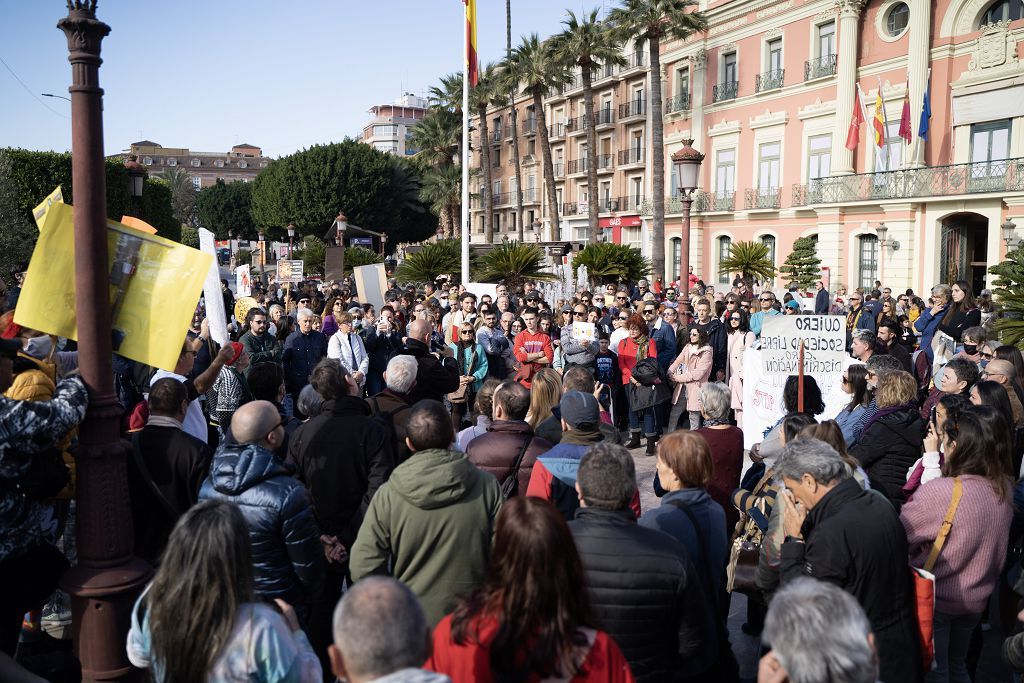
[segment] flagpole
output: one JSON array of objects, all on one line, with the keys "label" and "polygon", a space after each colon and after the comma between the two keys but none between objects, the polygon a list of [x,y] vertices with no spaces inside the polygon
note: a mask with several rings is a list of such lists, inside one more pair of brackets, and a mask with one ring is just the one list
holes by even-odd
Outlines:
[{"label": "flagpole", "polygon": [[[469,136],[469,113],[470,49],[468,32],[471,30],[465,14],[463,14],[463,32],[467,34],[464,40],[463,97],[462,110],[462,141],[461,216],[461,284],[470,283],[469,266],[470,240],[469,174],[470,161]],[[481,143],[488,144],[488,140]],[[490,191],[490,187],[483,190]]]},{"label": "flagpole", "polygon": [[891,155],[887,144],[888,126],[888,118],[884,102],[884,98],[882,84],[879,75],[878,80],[878,100],[881,104],[882,110],[882,146],[885,151],[886,172],[891,171],[890,159]]}]

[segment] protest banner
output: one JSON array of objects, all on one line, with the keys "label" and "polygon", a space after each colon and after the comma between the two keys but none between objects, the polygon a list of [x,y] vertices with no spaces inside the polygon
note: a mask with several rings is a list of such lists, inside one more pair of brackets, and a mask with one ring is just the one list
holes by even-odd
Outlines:
[{"label": "protest banner", "polygon": [[300,283],[303,279],[303,262],[300,260],[292,260],[284,259],[277,262],[277,282],[282,283]]},{"label": "protest banner", "polygon": [[470,282],[466,284],[466,290],[476,295],[478,304],[484,295],[490,295],[492,303],[496,300],[497,296],[496,292],[497,284],[491,283]]},{"label": "protest banner", "polygon": [[385,264],[381,263],[354,267],[353,271],[358,299],[362,303],[371,303],[378,313],[385,304],[384,294],[387,290]]},{"label": "protest banner", "polygon": [[251,296],[251,276],[249,264],[239,265],[235,270],[235,297],[246,297]]},{"label": "protest banner", "polygon": [[42,202],[33,209],[33,217],[38,229],[42,231],[45,222],[48,209],[55,203],[63,203],[62,187],[58,186],[55,190],[48,195]]},{"label": "protest banner", "polygon": [[798,361],[800,342],[804,342],[804,372],[813,376],[841,372],[846,355],[846,320],[841,316],[819,315],[784,315],[765,317],[760,338],[763,368],[766,374],[779,374],[787,376],[798,373]]},{"label": "protest banner", "polygon": [[216,258],[215,236],[212,232],[204,228],[199,228],[200,251],[209,254],[212,258],[204,284],[203,290],[206,312],[211,340],[222,346],[230,341],[227,328],[227,316],[221,291],[218,264]]},{"label": "protest banner", "polygon": [[[149,235],[113,221],[107,221],[108,255],[111,277],[113,351],[133,360],[170,371],[176,366],[212,257],[197,250],[154,235]],[[58,336],[77,339],[73,213],[71,205],[56,202],[50,206],[32,257],[15,313],[15,321],[20,325]]]}]

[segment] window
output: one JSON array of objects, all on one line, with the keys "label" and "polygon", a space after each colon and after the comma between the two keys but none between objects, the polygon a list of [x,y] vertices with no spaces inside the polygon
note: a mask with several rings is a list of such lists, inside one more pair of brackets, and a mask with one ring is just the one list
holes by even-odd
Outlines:
[{"label": "window", "polygon": [[[536,192],[536,175],[532,174],[527,177],[526,201],[537,201]],[[532,216],[530,221],[532,224]]]},{"label": "window", "polygon": [[[899,135],[900,120],[887,122],[885,128],[885,142],[881,149],[876,148],[875,165],[875,172],[894,171],[901,169],[904,141]],[[883,178],[876,178],[876,182],[885,182]],[[870,133],[873,142],[874,129],[872,128]]]},{"label": "window", "polygon": [[643,181],[642,177],[632,177],[630,181],[632,204],[633,207],[639,207],[643,200]]},{"label": "window", "polygon": [[760,194],[774,193],[780,186],[780,176],[781,142],[773,142],[760,144],[759,151],[758,189]]},{"label": "window", "polygon": [[495,213],[492,218],[493,231],[497,233],[501,231],[501,214]]},{"label": "window", "polygon": [[831,21],[818,26],[818,57],[825,57],[835,55],[835,22]]},{"label": "window", "polygon": [[478,231],[479,234],[483,234],[485,231],[485,217],[481,215],[479,218],[479,222]]},{"label": "window", "polygon": [[730,197],[735,191],[735,165],[736,155],[734,149],[718,151],[716,158],[716,194],[720,197]]},{"label": "window", "polygon": [[500,146],[493,146],[490,151],[491,164],[492,168],[497,168],[501,166],[501,150]]},{"label": "window", "polygon": [[1010,120],[1002,120],[971,125],[971,160],[969,184],[974,191],[985,191],[998,190],[1006,187],[1007,164],[1004,160],[1009,156]]},{"label": "window", "polygon": [[516,231],[517,222],[517,215],[514,211],[508,215],[510,219],[508,223],[508,229],[510,233]]},{"label": "window", "polygon": [[214,162],[215,167],[219,168],[223,168],[224,166],[224,161],[219,159]]},{"label": "window", "polygon": [[889,35],[893,37],[901,35],[907,27],[909,20],[909,6],[904,2],[900,2],[893,5],[888,12],[886,19],[886,29]]},{"label": "window", "polygon": [[198,191],[198,190],[202,189],[202,185],[201,178],[193,176],[191,179],[192,184],[194,189]]},{"label": "window", "polygon": [[147,156],[143,158],[143,164],[148,166],[153,164],[153,160],[151,157]]},{"label": "window", "polygon": [[621,230],[621,238],[622,244],[641,250],[642,245],[641,240],[641,230],[639,226],[624,226]]},{"label": "window", "polygon": [[373,125],[373,136],[378,137],[394,137],[398,136],[398,125]]},{"label": "window", "polygon": [[731,52],[724,55],[723,56],[722,84],[729,84],[738,81],[737,56],[735,52]]},{"label": "window", "polygon": [[[720,264],[729,258],[731,253],[731,239],[727,236],[718,237],[718,255],[717,262]],[[718,271],[718,284],[729,284],[730,280],[728,272],[723,272],[719,266]]]},{"label": "window", "polygon": [[776,238],[771,235],[765,235],[760,238],[761,243],[768,247],[768,252],[767,257],[774,266],[776,262]]},{"label": "window", "polygon": [[1015,21],[1024,18],[1024,0],[998,0],[989,7],[984,13],[979,23],[981,27],[1003,21]]},{"label": "window", "polygon": [[873,288],[878,274],[878,238],[874,235],[862,235],[858,238],[859,244],[859,255],[858,259],[859,265],[859,278],[858,286],[863,288],[867,291]]},{"label": "window", "polygon": [[165,161],[167,166],[175,167],[177,164],[177,160],[174,158],[169,158]]},{"label": "window", "polygon": [[599,194],[600,208],[605,211],[609,210],[609,206],[611,201],[611,183],[606,181],[601,183],[599,189]]},{"label": "window", "polygon": [[690,87],[689,86],[690,76],[688,67],[681,67],[676,70],[675,89],[675,93],[677,97],[689,94]]},{"label": "window", "polygon": [[811,136],[808,141],[808,168],[807,177],[808,181],[828,176],[830,172],[831,138],[831,134]]},{"label": "window", "polygon": [[198,167],[202,164],[201,163],[199,159],[192,159],[190,163],[192,167]]},{"label": "window", "polygon": [[502,190],[501,180],[494,180],[492,187],[492,196],[494,199],[494,203],[500,202],[500,198]]},{"label": "window", "polygon": [[775,38],[767,42],[767,71],[772,72],[776,72],[781,71],[783,67],[782,56],[782,38]]},{"label": "window", "polygon": [[535,138],[531,137],[527,139],[526,154],[531,155],[535,155]]},{"label": "window", "polygon": [[671,252],[670,263],[670,280],[676,280],[679,278],[681,255],[681,239],[673,237],[670,241],[670,248]]}]

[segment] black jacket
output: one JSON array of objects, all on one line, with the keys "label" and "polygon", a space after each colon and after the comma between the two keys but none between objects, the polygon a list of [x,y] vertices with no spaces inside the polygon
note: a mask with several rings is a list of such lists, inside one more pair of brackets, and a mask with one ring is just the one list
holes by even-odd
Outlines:
[{"label": "black jacket", "polygon": [[[948,323],[944,322],[940,323],[938,329],[952,337],[958,344],[961,342],[963,331],[968,328],[981,325],[981,312],[976,307],[968,310],[955,313]],[[945,318],[945,311],[941,315]]]},{"label": "black jacket", "polygon": [[828,314],[830,309],[830,300],[829,293],[827,289],[822,288],[816,293],[815,298],[814,313],[818,315]]},{"label": "black jacket", "polygon": [[362,399],[350,396],[324,402],[323,412],[298,428],[290,438],[288,460],[296,466],[298,479],[309,488],[317,521],[324,534],[336,536],[348,548],[353,543],[374,492],[387,480],[395,465],[395,438],[393,428],[376,418],[370,417],[370,408]]},{"label": "black jacket", "polygon": [[908,550],[905,530],[895,510],[878,494],[864,489],[851,477],[830,491],[808,512],[802,531],[805,542],[787,541],[782,544],[780,572],[783,583],[804,575],[835,584],[855,597],[864,609],[874,633],[880,661],[879,680],[912,682],[920,679],[920,660],[909,569],[907,564]]},{"label": "black jacket", "polygon": [[366,332],[364,339],[364,345],[369,358],[369,373],[384,373],[389,361],[402,347],[401,337],[397,330],[397,326],[393,326],[393,331],[389,334],[379,334],[375,326]]},{"label": "black jacket", "polygon": [[902,488],[906,482],[908,469],[921,457],[923,439],[927,431],[927,425],[921,418],[916,408],[906,407],[894,412],[878,415],[869,422],[857,443],[849,451],[860,463],[867,473],[872,487],[882,492],[898,509],[906,500]]},{"label": "black jacket", "polygon": [[689,331],[694,328],[702,329],[708,336],[708,343],[712,348],[712,367],[709,381],[717,381],[717,374],[719,370],[724,371],[728,357],[728,349],[727,326],[718,318],[712,317],[709,323],[703,325],[695,320],[689,327],[680,327],[680,335],[677,339],[677,350],[681,352],[685,345],[689,343]]},{"label": "black jacket", "polygon": [[876,343],[875,353],[886,355],[890,355],[899,360],[904,370],[909,373],[913,374],[913,364],[911,356],[906,346],[894,339],[892,345],[886,345],[881,342]]},{"label": "black jacket", "polygon": [[684,546],[664,532],[639,526],[630,510],[614,511],[582,507],[569,525],[582,560],[598,626],[611,635],[623,652],[638,683],[676,681],[706,671],[716,659],[719,645],[713,610]]},{"label": "black jacket", "polygon": [[297,329],[290,334],[284,342],[283,359],[286,388],[289,393],[296,394],[308,383],[309,377],[318,362],[327,356],[328,341],[324,333],[313,330],[306,334]]},{"label": "black jacket", "polygon": [[459,385],[460,375],[454,358],[440,357],[431,354],[427,345],[416,339],[408,338],[404,347],[399,351],[397,355],[410,355],[417,359],[418,367],[415,386],[409,392],[410,403],[414,404],[420,400],[427,399],[443,402],[444,395],[457,389]]}]

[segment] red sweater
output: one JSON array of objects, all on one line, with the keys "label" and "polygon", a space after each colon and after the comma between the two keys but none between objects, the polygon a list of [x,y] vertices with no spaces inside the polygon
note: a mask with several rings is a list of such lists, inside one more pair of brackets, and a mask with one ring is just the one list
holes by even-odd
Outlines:
[{"label": "red sweater", "polygon": [[[550,335],[539,330],[535,333],[531,333],[527,330],[522,330],[515,338],[513,344],[513,352],[516,359],[525,368],[530,367],[529,377],[521,381],[526,388],[530,388],[532,376],[540,369],[544,367],[550,367],[553,360],[553,349]],[[533,361],[527,361],[527,354],[543,352],[548,361],[548,365],[538,365]]]},{"label": "red sweater", "polygon": [[[623,385],[629,385],[633,367],[636,366],[638,346],[631,337],[627,336],[619,342],[618,359],[618,364],[620,371]],[[649,339],[648,346],[647,357],[653,358],[657,358],[657,347],[654,339]]]},{"label": "red sweater", "polygon": [[[478,638],[470,638],[462,645],[454,644],[451,633],[451,615],[448,615],[433,630],[433,653],[424,668],[449,676],[453,683],[489,683],[494,680],[490,665],[490,655],[489,644],[497,629],[497,622],[492,618],[477,621],[479,630],[476,634]],[[570,679],[572,683],[636,683],[628,664],[620,649],[606,633],[597,631],[592,645],[583,663],[583,672]],[[540,683],[540,677],[535,675],[528,679],[529,683]],[[469,632],[474,633],[476,629],[471,628]]]}]

